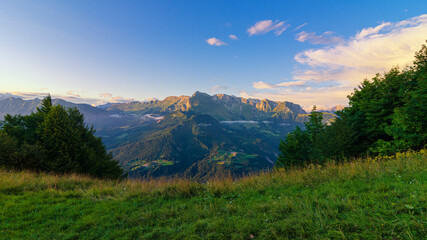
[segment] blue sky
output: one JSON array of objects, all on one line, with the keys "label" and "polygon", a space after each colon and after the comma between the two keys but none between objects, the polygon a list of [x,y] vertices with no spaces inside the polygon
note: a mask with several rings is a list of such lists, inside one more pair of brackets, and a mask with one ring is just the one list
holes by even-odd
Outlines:
[{"label": "blue sky", "polygon": [[25,97],[39,96],[47,93],[77,102],[100,103],[156,98],[160,99],[172,95],[190,95],[197,90],[209,93],[224,93],[238,96],[292,101],[305,106],[347,104],[346,97],[359,82],[397,65],[403,67],[411,62],[415,52],[427,38],[427,3],[422,1],[197,1],[36,1],[0,1],[0,93],[9,93]]}]

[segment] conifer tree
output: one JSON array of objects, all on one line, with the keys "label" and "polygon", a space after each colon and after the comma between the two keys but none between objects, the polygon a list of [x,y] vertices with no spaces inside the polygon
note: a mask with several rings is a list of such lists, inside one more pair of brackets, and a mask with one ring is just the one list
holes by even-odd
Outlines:
[{"label": "conifer tree", "polygon": [[48,96],[42,100],[41,106],[37,108],[36,112],[26,116],[22,116],[18,115],[14,116],[7,115],[1,125],[0,134],[0,164],[9,167],[20,169],[27,169],[59,173],[82,173],[97,177],[118,178],[122,177],[124,171],[118,166],[118,162],[113,160],[112,155],[107,152],[100,138],[95,136],[95,130],[84,123],[84,116],[75,108],[69,108],[67,109],[60,105],[53,106],[51,97]]}]

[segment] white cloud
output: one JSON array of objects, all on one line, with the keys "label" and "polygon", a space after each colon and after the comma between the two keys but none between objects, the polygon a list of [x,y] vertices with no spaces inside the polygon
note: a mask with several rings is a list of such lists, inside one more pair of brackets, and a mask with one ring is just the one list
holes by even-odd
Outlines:
[{"label": "white cloud", "polygon": [[415,53],[419,50],[427,38],[427,14],[394,23],[384,22],[372,27],[362,29],[352,36],[333,46],[324,47],[305,51],[297,54],[294,59],[300,64],[293,76],[294,84],[300,81],[302,88],[293,88],[286,84],[273,84],[262,82],[253,83],[254,91],[241,91],[239,96],[282,101],[289,101],[306,106],[320,105],[331,106],[339,104],[348,105],[347,96],[366,78],[372,78],[377,73],[382,73],[395,66],[404,67],[413,63]]},{"label": "white cloud", "polygon": [[307,25],[307,23],[303,23],[305,24],[302,24],[298,26],[293,30],[296,31]]},{"label": "white cloud", "polygon": [[278,36],[282,34],[290,25],[288,24],[284,21],[275,20],[274,22],[271,20],[264,20],[258,22],[254,25],[247,29],[247,31],[251,36],[254,35],[259,35],[264,34],[271,31],[274,31],[275,35]]},{"label": "white cloud", "polygon": [[261,81],[253,83],[253,87],[256,89],[276,89],[282,87],[304,87],[306,83],[306,81],[300,80],[298,81],[284,82],[277,84],[272,84]]},{"label": "white cloud", "polygon": [[382,23],[377,26],[363,29],[346,41],[335,46],[309,50],[299,53],[295,56],[295,60],[302,65],[305,69],[297,71],[294,76],[294,80],[317,81],[337,81],[345,85],[357,86],[364,78],[371,78],[377,73],[382,73],[394,66],[399,66],[404,67],[412,63],[415,52],[419,50],[427,37],[427,14],[426,14],[395,23]]},{"label": "white cloud", "polygon": [[253,87],[256,89],[273,89],[276,87],[272,84],[267,83],[260,81],[259,82],[255,82],[253,83]]},{"label": "white cloud", "polygon": [[391,25],[391,23],[389,22],[385,22],[375,27],[371,27],[362,29],[359,33],[356,34],[355,39],[362,39],[377,33],[386,27]]},{"label": "white cloud", "polygon": [[220,46],[227,45],[226,43],[221,40],[214,37],[207,39],[206,41],[209,45],[214,46]]},{"label": "white cloud", "polygon": [[307,41],[313,44],[331,44],[343,42],[343,39],[339,37],[333,35],[333,32],[329,31],[325,32],[324,33],[320,35],[316,35],[316,33],[314,32],[308,32],[302,31],[296,35],[296,40],[300,42],[303,42]]},{"label": "white cloud", "polygon": [[232,40],[238,40],[238,37],[235,35],[229,35],[229,38]]},{"label": "white cloud", "polygon": [[298,81],[284,82],[283,82],[276,85],[276,86],[285,87],[300,87],[305,86],[306,82],[307,81],[303,81],[302,80]]},{"label": "white cloud", "polygon": [[353,86],[333,86],[331,87],[309,88],[303,88],[295,90],[286,89],[280,88],[273,89],[266,91],[263,89],[252,91],[240,91],[239,97],[249,98],[264,99],[269,99],[275,101],[289,101],[297,104],[304,105],[317,105],[322,104],[331,106],[339,104],[348,104],[346,97],[354,88]]}]

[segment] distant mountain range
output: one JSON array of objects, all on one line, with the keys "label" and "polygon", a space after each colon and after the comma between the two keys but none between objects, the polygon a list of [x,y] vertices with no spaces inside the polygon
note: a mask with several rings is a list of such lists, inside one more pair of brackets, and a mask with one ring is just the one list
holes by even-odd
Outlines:
[{"label": "distant mountain range", "polygon": [[[163,100],[155,100],[147,102],[114,103],[95,107],[85,104],[75,104],[59,99],[54,99],[54,104],[60,104],[67,107],[77,107],[85,116],[85,121],[97,129],[97,134],[102,137],[107,147],[131,177],[168,176],[178,175],[201,179],[220,174],[243,174],[273,167],[278,155],[278,144],[284,136],[298,126],[303,127],[303,123],[308,120],[308,114],[297,104],[289,102],[279,102],[267,100],[248,99],[222,94],[218,94],[211,96],[205,93],[197,92],[190,96],[168,97]],[[0,119],[6,114],[28,114],[35,111],[41,99],[25,100],[10,97],[0,101]],[[336,118],[333,113],[324,113],[324,123]]]}]

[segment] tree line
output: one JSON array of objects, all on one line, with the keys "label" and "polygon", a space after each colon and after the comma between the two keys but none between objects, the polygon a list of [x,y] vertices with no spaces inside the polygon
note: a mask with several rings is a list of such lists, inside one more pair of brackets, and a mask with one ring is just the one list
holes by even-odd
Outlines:
[{"label": "tree line", "polygon": [[279,144],[280,154],[276,165],[280,167],[299,166],[311,163],[321,164],[328,160],[340,160],[367,155],[391,155],[397,152],[406,151],[410,149],[418,150],[426,147],[427,141],[427,46],[423,44],[421,50],[416,53],[413,65],[400,71],[398,67],[393,68],[382,75],[378,74],[370,81],[366,79],[348,96],[349,106],[336,113],[337,117],[330,125],[322,125],[322,113],[316,111],[315,106],[311,113],[309,121],[305,123],[305,130],[297,128],[286,136]]},{"label": "tree line", "polygon": [[88,127],[84,122],[84,116],[79,112],[77,108],[66,108],[61,105],[52,105],[52,98],[48,96],[42,100],[41,106],[33,113],[25,116],[17,115],[6,115],[0,125],[0,166],[13,169],[20,170],[26,169],[30,170],[57,173],[76,173],[85,174],[96,177],[117,179],[123,177],[123,171],[118,164],[118,161],[114,161],[112,155],[108,153],[100,138],[94,135],[95,131],[92,127]]}]

